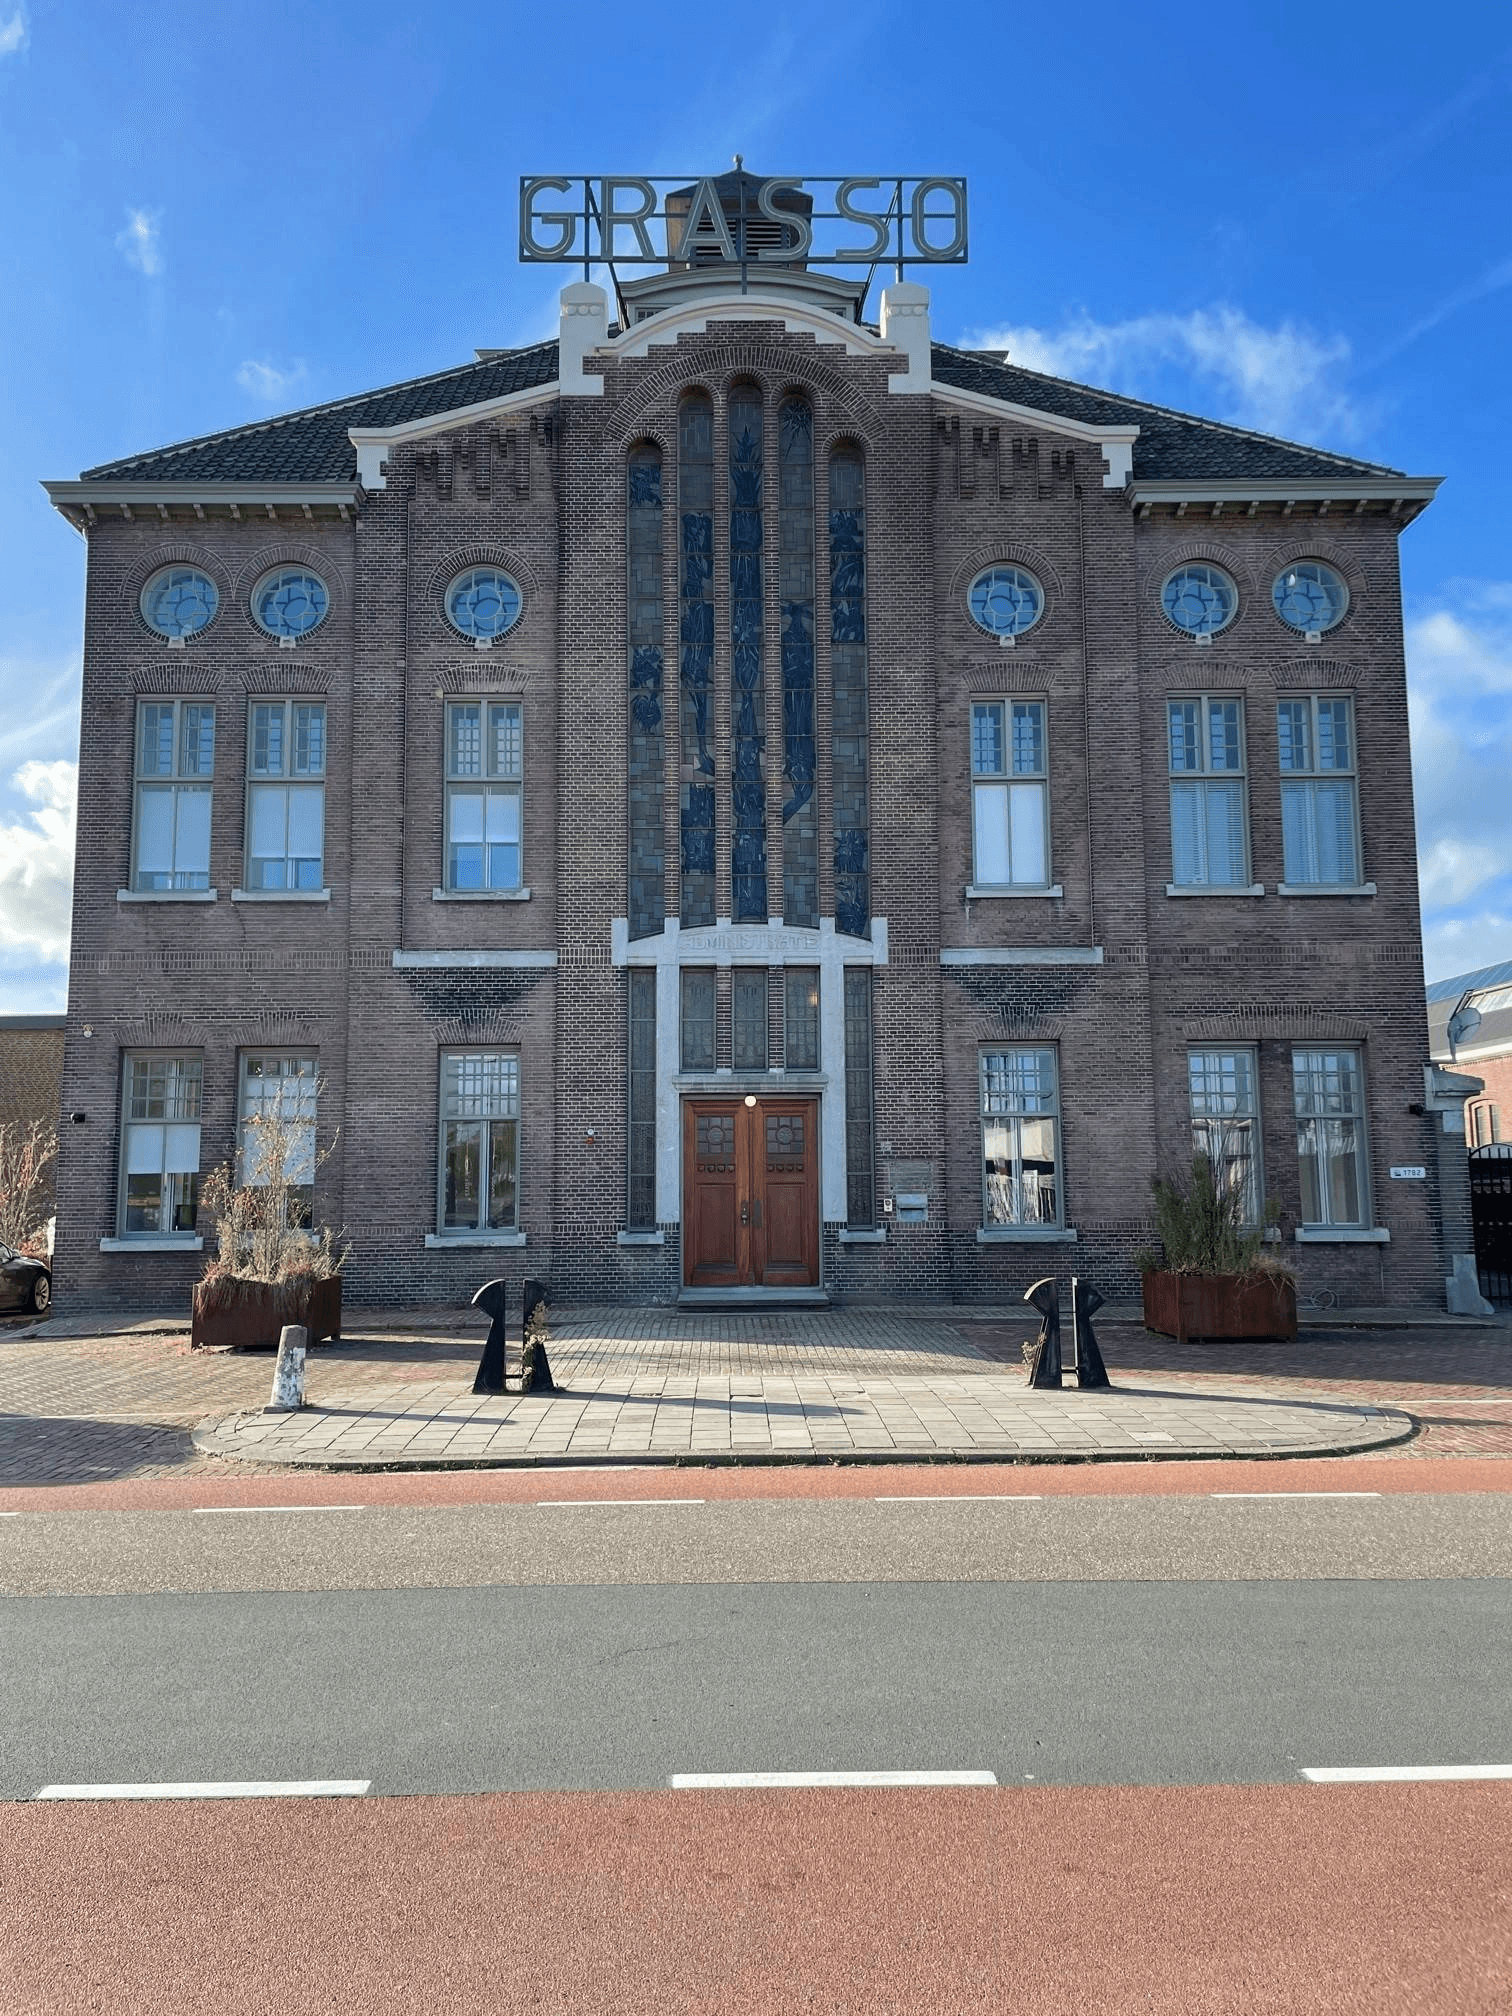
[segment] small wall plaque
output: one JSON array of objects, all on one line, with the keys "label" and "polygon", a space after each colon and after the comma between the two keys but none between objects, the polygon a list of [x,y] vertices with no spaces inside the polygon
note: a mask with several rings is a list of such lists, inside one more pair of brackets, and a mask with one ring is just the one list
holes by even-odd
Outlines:
[{"label": "small wall plaque", "polygon": [[1394,1180],[1426,1180],[1427,1171],[1425,1165],[1402,1165],[1390,1167],[1390,1177]]}]

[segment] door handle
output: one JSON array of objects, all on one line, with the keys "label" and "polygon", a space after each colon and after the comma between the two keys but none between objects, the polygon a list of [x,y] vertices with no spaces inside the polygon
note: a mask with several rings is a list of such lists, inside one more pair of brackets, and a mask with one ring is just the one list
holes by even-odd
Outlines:
[{"label": "door handle", "polygon": [[743,1227],[750,1225],[750,1208],[748,1203],[742,1201],[741,1210],[741,1217],[740,1221]]}]

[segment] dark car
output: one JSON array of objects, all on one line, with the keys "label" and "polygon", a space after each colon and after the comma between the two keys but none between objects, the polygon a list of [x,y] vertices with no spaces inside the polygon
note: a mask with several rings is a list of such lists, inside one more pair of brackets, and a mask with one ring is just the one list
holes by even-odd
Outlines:
[{"label": "dark car", "polygon": [[44,1314],[51,1305],[51,1274],[47,1261],[18,1253],[4,1243],[0,1243],[0,1311],[18,1309]]}]

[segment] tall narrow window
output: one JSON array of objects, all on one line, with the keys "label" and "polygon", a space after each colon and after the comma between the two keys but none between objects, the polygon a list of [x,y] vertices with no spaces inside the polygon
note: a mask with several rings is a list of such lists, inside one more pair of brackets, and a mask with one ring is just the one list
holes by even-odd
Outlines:
[{"label": "tall narrow window", "polygon": [[739,1071],[765,1071],[768,1067],[768,969],[736,967],[732,973],[732,1029],[733,1067]]},{"label": "tall narrow window", "polygon": [[446,890],[453,892],[510,892],[521,887],[522,781],[522,711],[519,704],[470,701],[449,704],[446,719]]},{"label": "tall narrow window", "polygon": [[984,1181],[984,1227],[1055,1226],[1061,1223],[1061,1200],[1057,1058],[1054,1049],[1016,1046],[981,1054],[981,1122]]},{"label": "tall narrow window", "polygon": [[280,700],[251,702],[248,740],[247,885],[248,890],[320,890],[323,886],[324,779],[326,770],[325,703]]},{"label": "tall narrow window", "polygon": [[292,1187],[289,1200],[291,1222],[305,1226],[312,1222],[316,1153],[317,1060],[313,1055],[243,1054],[240,1068],[238,1145],[238,1180],[243,1185],[261,1188],[281,1179]]},{"label": "tall narrow window", "polygon": [[441,1057],[438,1229],[442,1237],[515,1230],[518,1220],[519,1058],[513,1053],[490,1051],[443,1051]]},{"label": "tall narrow window", "polygon": [[709,394],[697,390],[684,396],[679,408],[679,476],[680,732],[682,779],[680,798],[681,923],[684,928],[711,925],[715,920],[715,765],[710,746],[710,701],[714,640],[713,557],[713,408]]},{"label": "tall narrow window", "polygon": [[847,967],[844,971],[845,1088],[846,1131],[847,1224],[853,1229],[872,1229],[876,1222],[873,1127],[872,974],[867,967]]},{"label": "tall narrow window", "polygon": [[735,921],[767,921],[767,870],[765,794],[763,775],[764,722],[762,537],[763,533],[763,405],[757,387],[737,384],[731,391],[728,410],[730,510],[730,611],[732,658],[732,914]]},{"label": "tall narrow window", "polygon": [[820,1061],[819,1034],[820,973],[818,967],[788,967],[784,974],[784,1052],[786,1069],[817,1071]]},{"label": "tall narrow window", "polygon": [[1048,792],[1043,701],[974,703],[972,707],[973,883],[981,887],[1048,887]]},{"label": "tall narrow window", "polygon": [[1302,1222],[1310,1226],[1361,1228],[1367,1224],[1368,1200],[1363,1083],[1359,1050],[1343,1047],[1293,1050],[1293,1068]]},{"label": "tall narrow window", "polygon": [[1193,1048],[1188,1052],[1189,1088],[1193,1151],[1207,1156],[1221,1188],[1242,1197],[1246,1224],[1260,1223],[1263,1196],[1255,1051],[1248,1048],[1203,1048]]},{"label": "tall narrow window", "polygon": [[127,1238],[193,1234],[196,1224],[199,1182],[203,1059],[198,1055],[127,1055],[123,1070],[122,1152],[118,1223],[120,1235]]},{"label": "tall narrow window", "polygon": [[208,890],[210,883],[210,850],[215,711],[209,700],[143,700],[138,709],[132,888],[139,892]]},{"label": "tall narrow window", "polygon": [[860,938],[870,936],[869,829],[868,789],[869,735],[864,464],[859,449],[841,445],[830,459],[830,601],[833,692],[832,764],[836,930]]},{"label": "tall narrow window", "polygon": [[661,931],[665,912],[663,805],[664,753],[662,694],[664,645],[662,553],[663,525],[662,453],[654,444],[642,443],[631,450],[627,466],[627,634],[629,694],[628,761],[629,827],[628,930],[633,940]]},{"label": "tall narrow window", "polygon": [[1168,711],[1173,884],[1184,887],[1235,888],[1249,886],[1243,711],[1240,699],[1203,697],[1170,701]]},{"label": "tall narrow window", "polygon": [[715,1069],[716,1001],[716,974],[713,968],[682,968],[680,975],[680,1045],[681,1067],[684,1071],[709,1072]]},{"label": "tall narrow window", "polygon": [[627,1230],[653,1230],[656,1223],[656,998],[657,976],[655,968],[628,968],[628,1153]]},{"label": "tall narrow window", "polygon": [[1315,696],[1278,703],[1278,732],[1282,801],[1285,882],[1297,886],[1354,887],[1360,882],[1356,766],[1351,702],[1348,697]]},{"label": "tall narrow window", "polygon": [[815,660],[815,527],[812,407],[805,398],[790,395],[779,407],[779,585],[783,711],[783,918],[788,925],[812,928],[818,924],[818,834],[815,778],[814,666]]}]

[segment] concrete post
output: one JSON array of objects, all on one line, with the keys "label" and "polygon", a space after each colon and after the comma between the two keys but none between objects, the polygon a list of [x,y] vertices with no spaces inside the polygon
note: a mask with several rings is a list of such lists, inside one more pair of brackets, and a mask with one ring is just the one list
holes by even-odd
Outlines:
[{"label": "concrete post", "polygon": [[280,1412],[297,1411],[305,1405],[305,1381],[308,1332],[304,1326],[290,1325],[281,1329],[270,1400],[264,1412]]}]

